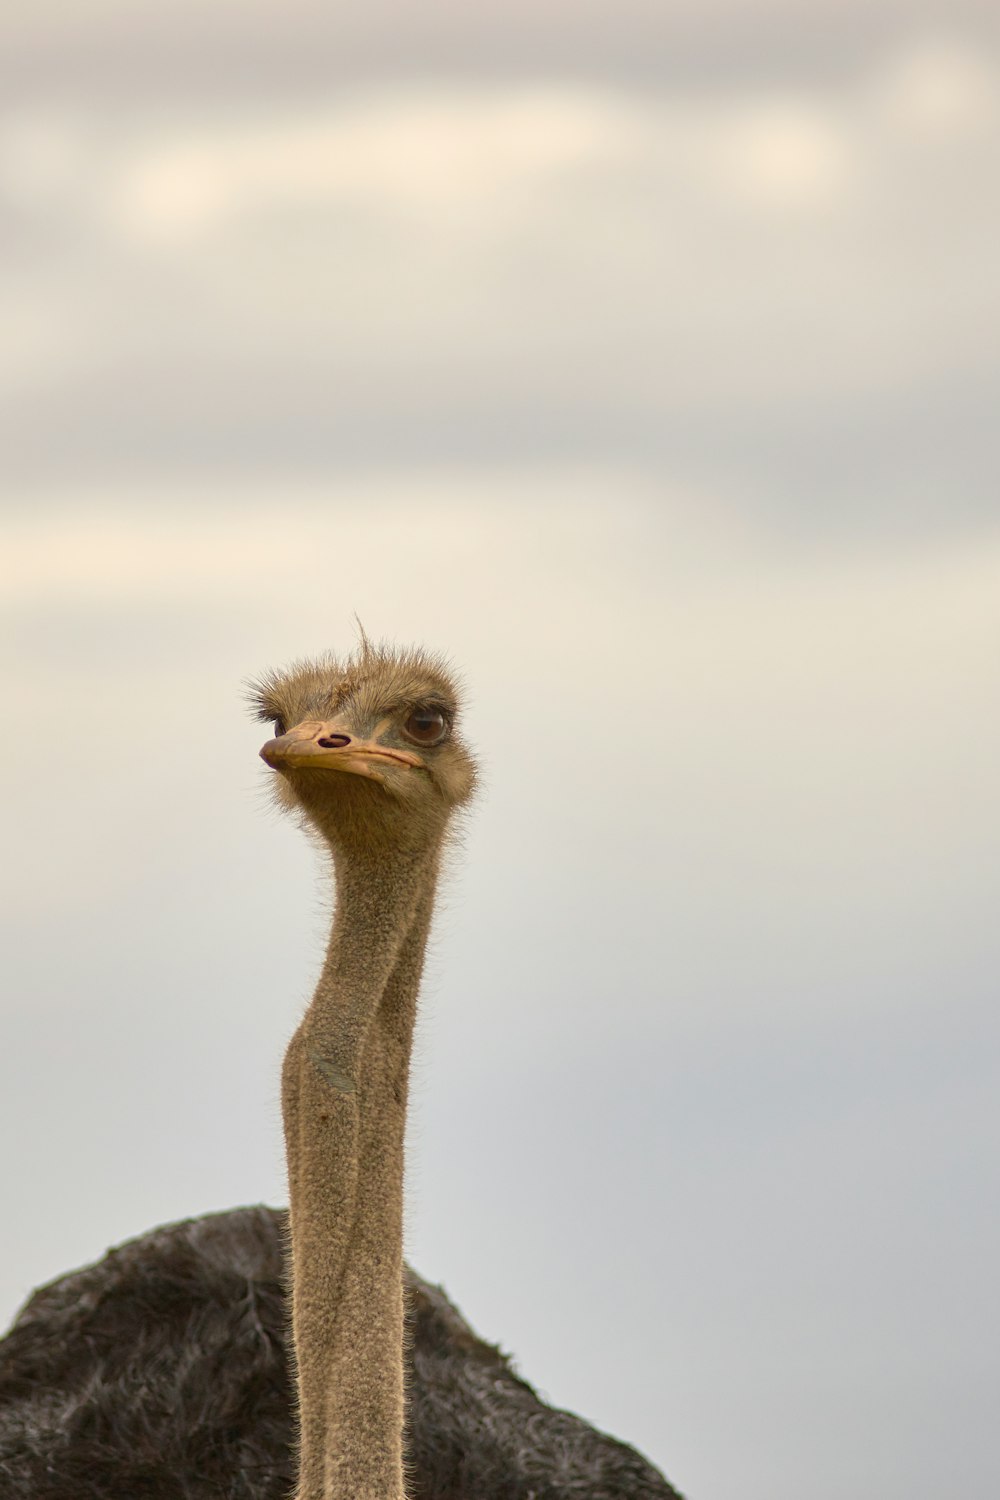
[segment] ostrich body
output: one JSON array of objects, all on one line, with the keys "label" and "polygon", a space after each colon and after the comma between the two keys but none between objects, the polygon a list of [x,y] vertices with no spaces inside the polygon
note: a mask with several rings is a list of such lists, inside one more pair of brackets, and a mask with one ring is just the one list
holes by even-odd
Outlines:
[{"label": "ostrich body", "polygon": [[[35,1292],[0,1346],[0,1493],[4,1500],[288,1500],[295,1482],[295,1416],[286,1295],[287,1215],[275,1209],[246,1208],[161,1227]],[[578,1417],[546,1406],[495,1349],[477,1338],[442,1292],[408,1272],[405,1466],[412,1500],[677,1500],[676,1491],[636,1450],[595,1430]]]},{"label": "ostrich body", "polygon": [[[443,1295],[404,1268],[402,1258],[402,1166],[408,1074],[416,1000],[441,857],[451,819],[472,793],[476,768],[457,731],[456,691],[441,664],[421,653],[376,652],[365,642],[360,656],[340,666],[330,658],[268,677],[256,689],[257,710],[276,727],[260,754],[274,771],[278,799],[317,835],[333,860],[336,914],[317,990],[285,1054],[282,1090],[290,1201],[287,1245],[283,1245],[284,1216],[267,1209],[238,1210],[157,1230],[35,1293],[0,1346],[0,1492],[14,1500],[252,1500],[287,1496],[294,1476],[296,1500],[669,1500],[677,1492],[634,1451],[541,1402],[496,1350],[480,1341]],[[286,1348],[285,1281],[290,1272],[291,1349]]]}]

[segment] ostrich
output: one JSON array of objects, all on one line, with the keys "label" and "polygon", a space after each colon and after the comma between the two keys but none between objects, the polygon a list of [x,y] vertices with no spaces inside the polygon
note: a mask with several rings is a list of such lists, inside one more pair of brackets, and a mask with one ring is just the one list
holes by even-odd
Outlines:
[{"label": "ostrich", "polygon": [[359,653],[342,664],[329,657],[268,676],[254,689],[258,715],[274,722],[274,736],[261,748],[281,804],[300,819],[332,857],[336,894],[334,924],[316,992],[285,1054],[281,1089],[291,1210],[245,1209],[161,1228],[34,1293],[0,1347],[0,1491],[11,1500],[279,1500],[294,1486],[295,1500],[670,1500],[677,1492],[637,1452],[542,1402],[496,1349],[480,1341],[441,1292],[404,1267],[402,1256],[402,1161],[409,1063],[417,995],[441,858],[453,817],[474,790],[475,765],[457,730],[458,695],[442,662],[422,652],[375,649],[364,639]]}]

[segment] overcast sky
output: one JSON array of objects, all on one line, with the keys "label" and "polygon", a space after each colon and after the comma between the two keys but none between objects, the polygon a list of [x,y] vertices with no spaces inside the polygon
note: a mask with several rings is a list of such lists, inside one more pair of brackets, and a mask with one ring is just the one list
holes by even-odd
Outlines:
[{"label": "overcast sky", "polygon": [[469,732],[487,771],[436,925],[418,1045],[409,1164],[408,1254],[547,1395],[642,1448],[692,1500],[833,1500],[848,1491],[887,1500],[992,1500],[997,1492],[997,905],[1000,727],[1000,277],[1000,56],[987,5],[734,3],[366,6],[335,18],[298,4],[177,4],[153,14],[113,0],[36,3],[0,16],[2,589],[7,809],[2,904],[7,954],[0,1073],[4,1152],[0,1314],[11,1314],[33,1285],[160,1221],[249,1201],[285,1201],[277,1083],[281,1051],[315,980],[327,918],[323,877],[301,835],[269,812],[242,681],[300,654],[353,644],[355,610],[371,633],[446,651],[467,680]]}]

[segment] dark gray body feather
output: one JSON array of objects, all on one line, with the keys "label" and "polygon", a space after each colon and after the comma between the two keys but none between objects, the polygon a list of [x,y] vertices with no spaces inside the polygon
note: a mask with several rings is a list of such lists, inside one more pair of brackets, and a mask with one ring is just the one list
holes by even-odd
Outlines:
[{"label": "dark gray body feather", "polygon": [[[283,1271],[286,1214],[257,1206],[164,1226],[111,1251],[102,1261],[52,1282],[33,1295],[0,1345],[0,1495],[5,1500],[288,1500],[294,1485],[293,1415]],[[479,1339],[441,1291],[408,1271],[408,1382],[407,1445],[411,1500],[677,1500],[677,1491],[635,1450],[544,1404],[498,1350]]]}]

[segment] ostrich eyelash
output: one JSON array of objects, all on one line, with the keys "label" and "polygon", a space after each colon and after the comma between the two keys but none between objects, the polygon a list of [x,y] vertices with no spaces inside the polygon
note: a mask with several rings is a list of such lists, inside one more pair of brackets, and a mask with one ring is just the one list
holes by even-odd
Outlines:
[{"label": "ostrich eyelash", "polygon": [[258,699],[253,706],[254,718],[262,722],[270,722],[276,719],[283,718],[283,711],[273,703]]},{"label": "ostrich eyelash", "polygon": [[436,698],[424,698],[419,700],[401,702],[393,706],[388,712],[397,715],[408,715],[421,712],[440,712],[448,725],[449,729],[454,726],[455,710],[453,706],[447,702]]}]

